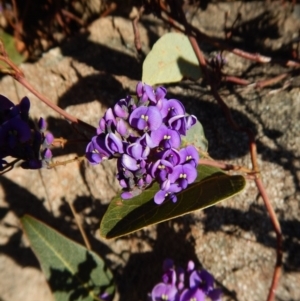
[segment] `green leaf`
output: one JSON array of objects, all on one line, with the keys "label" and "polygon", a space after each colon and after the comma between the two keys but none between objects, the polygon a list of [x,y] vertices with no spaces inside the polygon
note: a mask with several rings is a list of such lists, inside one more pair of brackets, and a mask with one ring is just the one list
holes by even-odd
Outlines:
[{"label": "green leaf", "polygon": [[194,145],[198,150],[199,152],[199,149],[205,152],[207,151],[208,147],[208,142],[205,136],[203,127],[201,123],[197,120],[196,124],[191,127],[187,132],[187,135],[181,137],[182,141],[182,146],[184,147],[188,145]]},{"label": "green leaf", "polygon": [[88,301],[97,300],[101,300],[98,296],[106,291],[110,295],[114,293],[114,285],[112,282],[112,274],[104,265],[103,260],[93,252],[65,237],[45,224],[26,214],[21,220],[24,230],[28,237],[32,248],[39,260],[43,271],[46,276],[53,293],[56,301],[83,300]]},{"label": "green leaf", "polygon": [[241,191],[245,185],[245,178],[239,175],[231,176],[224,173],[219,169],[213,167],[202,165],[198,165],[198,176],[195,183],[189,186],[185,190],[178,194],[178,199],[175,204],[168,200],[161,205],[155,204],[153,198],[159,187],[157,183],[145,191],[140,195],[129,200],[123,200],[119,195],[113,199],[102,219],[100,227],[100,235],[106,238],[113,238],[134,232],[146,226],[165,221],[176,217],[181,216],[199,209],[204,209],[232,196]]},{"label": "green leaf", "polygon": [[196,80],[201,77],[201,70],[197,58],[187,37],[180,33],[173,32],[164,35],[155,43],[152,49],[147,56],[143,64],[143,70],[142,81],[150,85],[178,82],[181,81],[184,76]]},{"label": "green leaf", "polygon": [[26,57],[19,53],[16,48],[15,45],[15,41],[14,37],[3,31],[0,31],[0,38],[2,41],[5,47],[5,49],[10,59],[17,65],[21,64],[26,58]]}]

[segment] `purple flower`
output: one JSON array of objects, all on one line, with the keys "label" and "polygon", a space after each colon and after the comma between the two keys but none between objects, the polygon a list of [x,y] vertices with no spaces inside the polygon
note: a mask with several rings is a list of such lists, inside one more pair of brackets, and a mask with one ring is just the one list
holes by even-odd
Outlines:
[{"label": "purple flower", "polygon": [[130,114],[129,121],[130,125],[140,130],[149,131],[153,131],[157,129],[161,126],[162,122],[162,117],[160,112],[156,107],[152,106],[148,107],[144,106],[142,106],[137,108]]},{"label": "purple flower", "polygon": [[163,160],[165,160],[169,162],[174,166],[178,165],[180,162],[181,158],[180,154],[176,149],[172,148],[171,148],[160,152],[158,155],[159,158]]},{"label": "purple flower", "polygon": [[179,151],[180,155],[180,164],[188,163],[195,167],[197,167],[199,159],[199,154],[195,147],[191,145],[190,145],[185,148],[184,148]]},{"label": "purple flower", "polygon": [[185,113],[185,109],[182,103],[179,101],[175,99],[171,99],[169,100],[163,101],[161,111],[162,117],[167,119],[167,120],[175,116],[182,115],[186,114]]},{"label": "purple flower", "polygon": [[120,154],[124,153],[123,146],[123,144],[120,138],[118,138],[114,133],[110,133],[106,135],[105,140],[105,144],[107,151],[108,149],[110,153],[113,154],[117,153]]},{"label": "purple flower", "polygon": [[204,292],[196,287],[194,288],[185,289],[181,294],[179,301],[203,301],[205,300],[205,296]]},{"label": "purple flower", "polygon": [[177,197],[175,193],[176,193],[182,190],[181,189],[178,185],[174,184],[171,184],[167,190],[160,190],[155,194],[154,198],[154,202],[159,205],[163,203],[166,198],[170,198],[173,203],[174,203],[177,201]]},{"label": "purple flower", "polygon": [[178,115],[169,119],[168,124],[172,129],[178,131],[180,134],[185,136],[187,131],[195,124],[197,120],[195,116],[191,115],[192,116]]},{"label": "purple flower", "polygon": [[[173,262],[170,258],[164,261],[163,267],[164,273],[162,279],[163,281],[155,286],[152,291],[152,300],[171,300],[168,298],[174,298],[179,301],[202,301],[207,300],[206,297],[210,298],[213,301],[221,301],[221,290],[213,288],[214,282],[214,277],[205,270],[200,271],[194,270],[195,266],[194,262],[190,260],[188,263],[187,269],[185,270],[179,267],[175,271]],[[188,284],[185,279],[185,278],[189,276],[190,280]],[[155,296],[158,299],[154,299]]]},{"label": "purple flower", "polygon": [[179,296],[178,295],[178,291],[175,285],[162,283],[158,283],[153,289],[151,294],[152,300],[153,301],[177,301]]},{"label": "purple flower", "polygon": [[19,143],[24,143],[28,141],[31,137],[31,131],[29,125],[25,122],[18,116],[8,120],[2,124],[0,126],[0,146],[4,146],[6,145],[10,147],[10,148],[14,148]]},{"label": "purple flower", "polygon": [[86,149],[86,156],[91,164],[98,164],[104,159],[117,158],[117,178],[123,190],[122,199],[128,199],[140,193],[154,181],[158,182],[160,189],[155,195],[154,200],[159,205],[168,197],[173,203],[177,201],[176,193],[184,189],[196,179],[197,173],[196,168],[199,156],[195,152],[193,147],[184,149],[180,153],[181,135],[186,135],[187,130],[196,122],[195,116],[186,116],[184,105],[177,99],[166,100],[167,90],[163,87],[159,87],[155,90],[149,85],[139,82],[136,88],[137,98],[128,96],[120,100],[114,105],[113,109],[109,108],[99,122],[97,130],[97,135],[92,138]]},{"label": "purple flower", "polygon": [[151,137],[154,144],[165,149],[168,148],[177,148],[179,147],[181,143],[181,139],[179,133],[176,131],[168,128],[164,125],[162,125],[156,130],[151,132]]},{"label": "purple flower", "polygon": [[168,176],[172,184],[173,183],[177,183],[180,188],[181,186],[181,189],[186,189],[188,185],[189,184],[193,183],[197,177],[197,172],[196,168],[189,164],[184,164],[186,165],[177,165],[174,169],[172,174]]},{"label": "purple flower", "polygon": [[102,134],[93,137],[90,143],[87,145],[86,150],[86,156],[90,163],[94,165],[94,164],[98,164],[102,162],[103,159],[108,159],[111,155],[111,153],[107,148],[105,141],[106,136],[103,132]]}]

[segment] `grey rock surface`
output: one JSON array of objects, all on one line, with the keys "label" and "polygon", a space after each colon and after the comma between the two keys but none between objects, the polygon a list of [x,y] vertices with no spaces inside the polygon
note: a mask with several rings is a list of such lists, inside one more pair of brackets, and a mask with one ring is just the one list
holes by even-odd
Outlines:
[{"label": "grey rock surface", "polygon": [[[99,237],[99,222],[109,202],[119,190],[115,175],[114,162],[109,162],[93,167],[84,162],[65,165],[50,170],[32,171],[16,168],[0,178],[0,280],[0,299],[14,301],[52,300],[50,290],[20,226],[19,217],[26,213],[37,217],[78,242],[83,243],[67,203],[72,202],[80,215],[94,250],[106,260],[114,272],[119,289],[116,300],[147,300],[147,293],[160,278],[162,261],[167,257],[174,259],[177,264],[185,266],[189,259],[194,259],[198,267],[202,267],[213,273],[218,284],[224,290],[224,300],[266,300],[276,259],[276,240],[268,214],[253,182],[249,179],[246,189],[240,194],[213,207],[154,226],[115,240],[107,241]],[[277,300],[300,300],[300,210],[299,206],[300,150],[300,89],[295,78],[290,77],[285,82],[290,88],[282,90],[283,82],[277,86],[258,90],[251,86],[221,86],[220,93],[232,111],[235,121],[242,125],[250,127],[255,133],[258,147],[258,159],[265,187],[280,221],[284,237],[284,255],[283,272],[276,295]],[[142,60],[137,59],[131,22],[120,17],[107,17],[95,21],[90,27],[90,35],[75,37],[58,48],[50,50],[36,63],[21,66],[29,82],[44,94],[70,113],[95,126],[107,107],[128,94],[134,92],[136,83],[141,78]],[[251,167],[246,136],[231,129],[222,112],[205,85],[186,80],[168,88],[168,95],[182,100],[189,113],[195,114],[203,125],[209,144],[209,153],[214,159]],[[33,118],[46,117],[51,131],[57,137],[76,138],[72,127],[11,78],[6,76],[0,80],[0,92],[16,103],[25,94],[31,99],[31,114]],[[263,77],[271,77],[284,71],[282,66],[253,64],[228,52],[224,52],[228,64],[227,71],[255,82]],[[144,52],[148,51],[160,35],[167,31],[156,18],[148,17],[141,21],[139,28]],[[84,143],[56,151],[55,160],[62,161],[84,154]],[[207,12],[214,11],[214,20],[219,20],[223,13],[220,5],[208,6]],[[208,26],[211,16],[208,20],[203,26]]]}]

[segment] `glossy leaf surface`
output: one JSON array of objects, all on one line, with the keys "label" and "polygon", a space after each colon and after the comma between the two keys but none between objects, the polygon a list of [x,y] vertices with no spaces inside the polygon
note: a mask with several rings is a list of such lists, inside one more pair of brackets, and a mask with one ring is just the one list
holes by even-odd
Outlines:
[{"label": "glossy leaf surface", "polygon": [[143,70],[142,81],[150,85],[153,85],[167,83],[179,82],[184,76],[196,80],[201,77],[201,70],[197,58],[187,37],[183,33],[172,32],[164,35],[155,43],[152,49],[147,56],[143,64]]},{"label": "glossy leaf surface", "polygon": [[106,291],[109,295],[114,293],[114,286],[112,280],[112,274],[104,265],[103,260],[96,254],[88,250],[84,247],[70,240],[45,224],[26,214],[21,220],[24,230],[28,237],[32,248],[38,259],[54,295],[56,301],[81,300],[89,301],[96,300],[101,300],[98,296]]},{"label": "glossy leaf surface", "polygon": [[129,200],[123,200],[119,195],[112,200],[102,220],[100,227],[100,235],[106,238],[112,238],[124,235],[138,230],[144,227],[177,217],[194,211],[200,209],[204,209],[232,196],[242,190],[245,185],[245,179],[241,176],[229,176],[218,169],[213,167],[202,165],[198,167],[198,176],[196,182],[189,186],[183,191],[178,194],[178,199],[175,204],[168,200],[161,205],[155,204],[153,198],[159,187],[157,183],[154,184],[140,195]]}]

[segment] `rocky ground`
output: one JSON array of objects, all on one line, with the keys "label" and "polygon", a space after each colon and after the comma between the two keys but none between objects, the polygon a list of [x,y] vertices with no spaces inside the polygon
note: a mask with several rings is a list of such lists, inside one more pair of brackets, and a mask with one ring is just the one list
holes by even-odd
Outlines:
[{"label": "rocky ground", "polygon": [[[75,162],[65,166],[60,166],[51,170],[31,171],[16,168],[0,178],[0,300],[47,301],[53,298],[36,259],[20,227],[19,217],[26,213],[32,214],[78,242],[83,243],[68,205],[71,201],[80,215],[94,250],[104,258],[113,271],[118,285],[116,300],[145,300],[152,286],[159,280],[163,258],[172,257],[178,264],[185,265],[190,258],[213,274],[224,293],[224,300],[266,300],[275,262],[276,241],[268,215],[254,183],[249,180],[245,190],[240,194],[214,207],[142,230],[128,236],[109,241],[99,238],[99,222],[110,200],[119,190],[114,174],[114,164],[109,161],[93,168],[84,162],[80,163]],[[293,75],[274,86],[258,90],[253,86],[222,85],[220,91],[238,123],[249,127],[255,132],[258,146],[258,160],[267,191],[280,221],[284,236],[284,255],[283,272],[275,300],[295,301],[300,299],[300,192],[299,188],[300,168],[300,96],[299,79]],[[95,126],[107,107],[120,98],[134,91],[137,81],[141,79],[142,59],[137,56],[131,22],[127,19],[119,16],[109,16],[95,21],[90,27],[90,35],[84,34],[75,37],[47,53],[36,63],[25,63],[21,67],[30,83],[68,112]],[[188,17],[193,19],[193,24],[205,33],[223,39],[224,13],[229,12],[228,23],[233,22],[240,11],[241,18],[233,33],[233,39],[237,45],[247,47],[254,52],[270,53],[280,59],[280,53],[291,44],[300,27],[296,9],[293,13],[288,4],[253,2],[244,3],[230,2],[209,5],[205,10],[187,10]],[[179,84],[168,86],[169,95],[182,100],[190,113],[195,114],[203,125],[209,144],[209,153],[214,159],[250,166],[246,136],[231,129],[207,86],[199,82],[185,80]],[[49,129],[56,137],[76,137],[72,127],[11,78],[5,75],[0,82],[0,92],[15,102],[26,94],[32,101],[31,115],[35,118],[42,116],[47,118]],[[226,72],[254,82],[284,73],[287,69],[276,64],[256,64],[236,56],[229,52],[224,52],[227,62]],[[142,19],[139,27],[144,52],[147,53],[155,41],[168,30],[157,18],[147,16]],[[57,160],[63,160],[84,154],[84,145],[72,146],[56,151]],[[204,42],[201,46],[207,55],[216,50]]]}]

